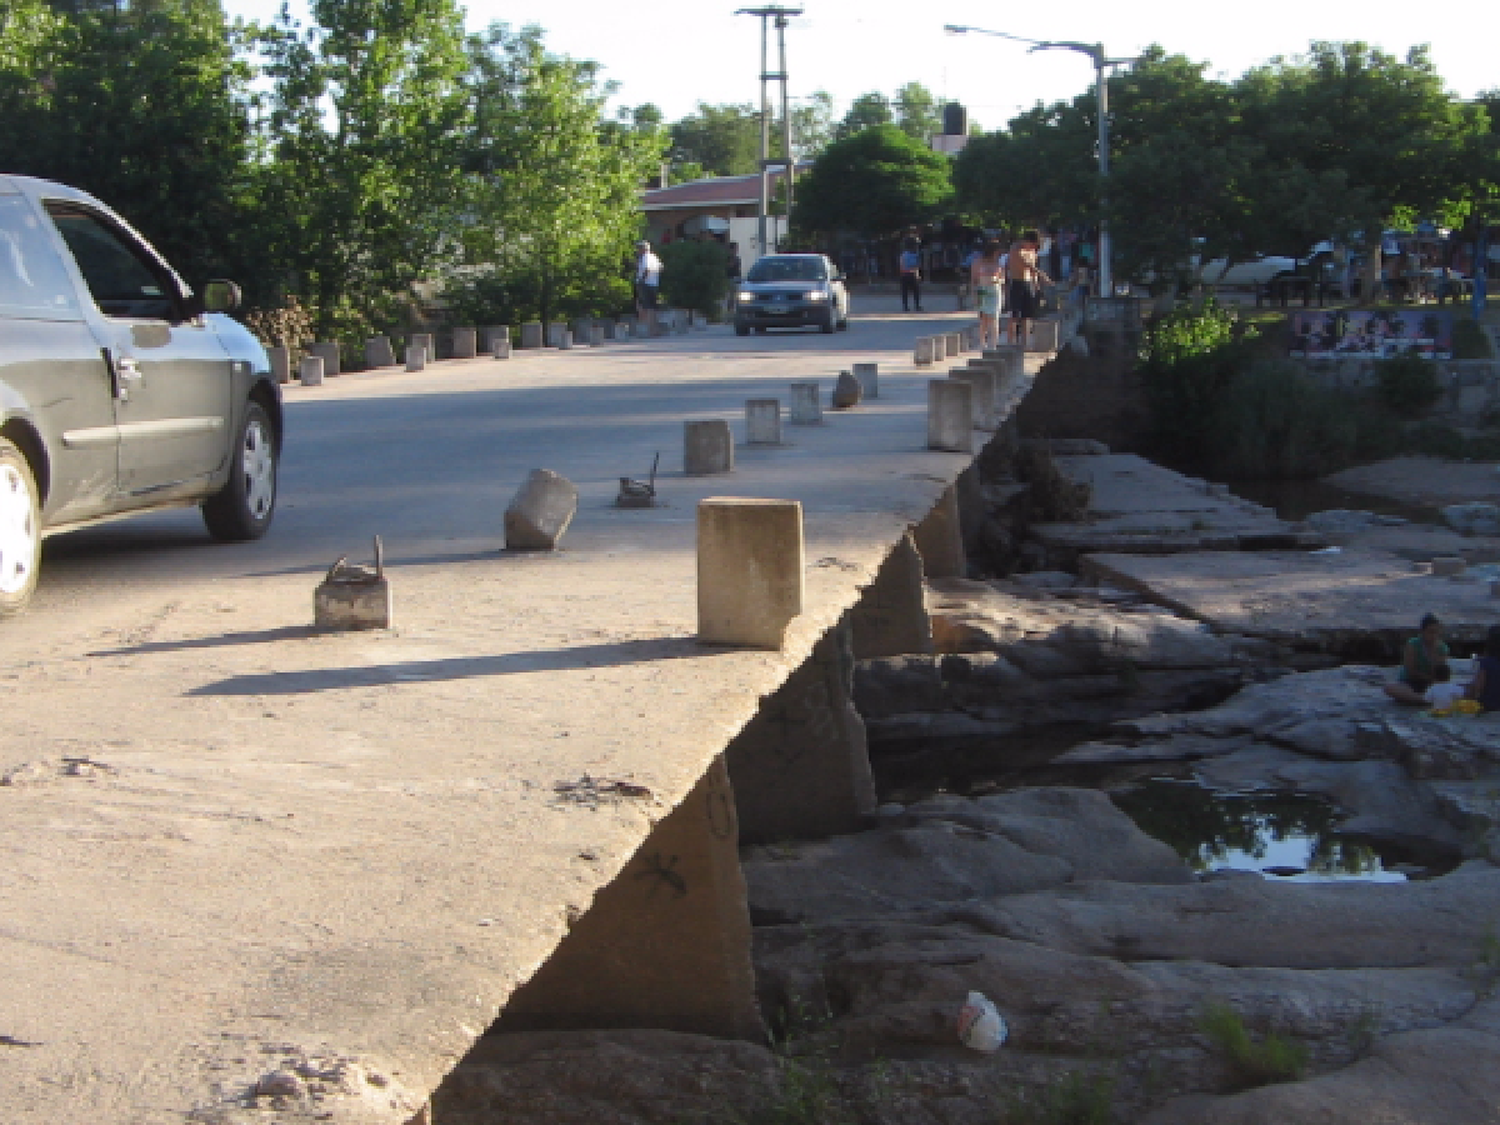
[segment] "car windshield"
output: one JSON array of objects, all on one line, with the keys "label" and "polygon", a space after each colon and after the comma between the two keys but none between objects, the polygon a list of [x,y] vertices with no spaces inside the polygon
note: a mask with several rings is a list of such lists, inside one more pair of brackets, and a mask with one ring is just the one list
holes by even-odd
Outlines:
[{"label": "car windshield", "polygon": [[762,258],[752,266],[746,278],[751,282],[810,281],[826,281],[825,267],[820,259],[811,257],[779,257],[772,256]]}]

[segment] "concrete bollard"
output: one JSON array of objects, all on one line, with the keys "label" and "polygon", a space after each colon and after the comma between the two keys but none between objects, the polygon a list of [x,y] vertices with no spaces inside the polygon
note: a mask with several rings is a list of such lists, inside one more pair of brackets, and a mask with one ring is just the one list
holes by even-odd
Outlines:
[{"label": "concrete bollard", "polygon": [[496,326],[487,326],[481,329],[481,340],[484,354],[494,355],[497,342],[503,340],[508,343],[510,339],[510,325],[498,325]]},{"label": "concrete bollard", "polygon": [[594,323],[591,318],[577,318],[572,322],[571,329],[575,346],[586,346],[591,342]]},{"label": "concrete bollard", "polygon": [[957,356],[962,350],[962,334],[958,332],[945,333],[946,349],[946,353],[948,357]]},{"label": "concrete bollard", "polygon": [[1455,577],[1463,575],[1466,569],[1466,560],[1460,556],[1434,556],[1431,561],[1431,574],[1436,577]]},{"label": "concrete bollard", "polygon": [[426,354],[424,346],[413,344],[408,344],[405,350],[405,370],[409,372],[420,372],[426,368]]},{"label": "concrete bollard", "polygon": [[547,322],[546,329],[545,342],[547,348],[556,348],[560,346],[561,337],[567,330],[567,325],[562,322]]},{"label": "concrete bollard", "polygon": [[673,323],[675,333],[679,335],[684,335],[689,334],[691,325],[690,316],[690,311],[679,311]]},{"label": "concrete bollard", "polygon": [[864,399],[875,399],[879,398],[878,363],[868,362],[854,364],[852,370],[855,377],[859,380]]},{"label": "concrete bollard", "polygon": [[993,368],[983,367],[952,368],[949,378],[967,383],[972,389],[973,426],[978,429],[989,431],[997,428],[997,373]]},{"label": "concrete bollard", "polygon": [[544,346],[544,325],[540,322],[526,322],[521,325],[520,345],[521,349],[538,349]]},{"label": "concrete bollard", "polygon": [[687,476],[715,475],[733,472],[733,437],[728,421],[721,419],[685,421],[684,425],[684,471]]},{"label": "concrete bollard", "polygon": [[437,362],[438,357],[435,334],[430,333],[414,333],[409,336],[408,343],[414,346],[422,346],[426,360],[429,364]]},{"label": "concrete bollard", "polygon": [[372,571],[363,566],[348,566],[341,560],[332,567],[325,579],[314,591],[314,624],[316,628],[342,630],[388,629],[393,624],[393,601],[391,585],[384,573],[380,539],[376,538],[376,568]]},{"label": "concrete bollard", "polygon": [[790,383],[790,423],[794,425],[818,425],[822,423],[822,412],[818,384],[814,382]]},{"label": "concrete bollard", "polygon": [[323,356],[308,355],[301,360],[299,366],[299,378],[304,386],[323,386],[325,374]]},{"label": "concrete bollard", "polygon": [[613,342],[619,337],[619,326],[615,320],[603,320],[598,326],[602,332],[604,340]]},{"label": "concrete bollard", "polygon": [[627,339],[633,336],[638,319],[634,314],[627,314],[618,319],[615,339]]},{"label": "concrete bollard", "polygon": [[593,324],[590,329],[588,341],[591,347],[600,347],[605,343],[606,337],[606,330],[604,325],[598,324]]},{"label": "concrete bollard", "polygon": [[914,347],[914,363],[918,366],[926,366],[933,363],[935,350],[933,337],[920,337],[915,340]]},{"label": "concrete bollard", "polygon": [[506,360],[510,358],[512,353],[512,345],[509,337],[498,337],[493,341],[492,348],[492,354],[494,359],[499,360]]},{"label": "concrete bollard", "polygon": [[752,399],[746,401],[746,419],[747,443],[755,445],[782,445],[781,414],[780,402],[776,399]]},{"label": "concrete bollard", "polygon": [[[633,336],[637,338],[649,338],[653,334],[651,324],[646,321],[638,320],[632,326],[633,332]],[[658,329],[662,327],[659,323]]]},{"label": "concrete bollard", "polygon": [[955,380],[933,380],[929,382],[928,411],[928,449],[967,453],[973,452],[973,389],[967,382]]},{"label": "concrete bollard", "polygon": [[860,383],[850,371],[842,371],[838,377],[832,395],[832,408],[837,409],[849,409],[858,405],[862,398],[862,389]]},{"label": "concrete bollard", "polygon": [[368,368],[377,369],[395,366],[396,360],[394,349],[390,338],[386,336],[377,336],[367,339],[365,345],[365,360]]},{"label": "concrete bollard", "polygon": [[1033,352],[1056,352],[1059,347],[1061,326],[1059,321],[1054,319],[1032,321],[1030,338],[1027,343],[1027,350]]},{"label": "concrete bollard", "polygon": [[556,347],[561,350],[569,350],[573,348],[574,344],[574,335],[572,331],[565,328],[558,337]]},{"label": "concrete bollard", "polygon": [[273,379],[279,384],[288,384],[291,380],[291,356],[289,348],[281,346],[274,346],[266,349]]},{"label": "concrete bollard", "polygon": [[804,593],[804,549],[802,508],[798,501],[765,499],[715,497],[699,502],[697,519],[698,639],[700,643],[779,650],[783,645],[788,624],[802,612]]},{"label": "concrete bollard", "polygon": [[452,345],[453,359],[471,359],[477,356],[477,329],[470,327],[460,327],[454,329],[452,335]]},{"label": "concrete bollard", "polygon": [[327,378],[337,377],[341,373],[340,356],[340,348],[337,343],[329,342],[311,343],[307,349],[307,355],[322,358],[322,377]]},{"label": "concrete bollard", "polygon": [[578,490],[569,480],[547,469],[536,469],[531,472],[506,509],[504,520],[506,547],[511,550],[555,550],[574,516],[578,505]]}]

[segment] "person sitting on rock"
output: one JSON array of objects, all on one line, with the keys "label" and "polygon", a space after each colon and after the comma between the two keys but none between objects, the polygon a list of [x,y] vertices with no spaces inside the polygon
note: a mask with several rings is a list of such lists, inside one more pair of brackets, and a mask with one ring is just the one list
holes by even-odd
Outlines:
[{"label": "person sitting on rock", "polygon": [[1485,712],[1500,710],[1500,626],[1491,626],[1487,632],[1483,654],[1476,661],[1476,673],[1466,692],[1468,698],[1477,700]]},{"label": "person sitting on rock", "polygon": [[1452,682],[1450,664],[1440,663],[1434,667],[1434,683],[1423,693],[1425,701],[1435,709],[1448,709],[1458,700],[1465,696],[1466,690],[1463,686]]},{"label": "person sitting on rock", "polygon": [[1435,615],[1429,613],[1421,619],[1418,636],[1409,639],[1404,647],[1398,682],[1384,685],[1385,693],[1399,703],[1414,706],[1428,706],[1428,701],[1424,694],[1434,681],[1436,666],[1447,663],[1450,649],[1442,639],[1442,625]]}]

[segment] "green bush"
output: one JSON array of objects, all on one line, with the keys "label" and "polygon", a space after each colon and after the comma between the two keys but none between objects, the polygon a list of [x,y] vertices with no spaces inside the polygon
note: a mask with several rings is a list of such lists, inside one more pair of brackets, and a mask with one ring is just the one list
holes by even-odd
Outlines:
[{"label": "green bush", "polygon": [[1112,1104],[1115,1082],[1112,1075],[1070,1071],[1048,1086],[1030,1094],[1019,1093],[1011,1097],[1005,1107],[1002,1119],[1004,1125],[1109,1125],[1114,1119]]},{"label": "green bush", "polygon": [[668,306],[693,310],[709,317],[721,315],[728,291],[728,253],[726,247],[716,241],[680,241],[661,246],[657,252],[663,263],[661,280],[662,296]]},{"label": "green bush", "polygon": [[1489,336],[1478,322],[1470,318],[1458,318],[1454,324],[1452,338],[1454,359],[1493,359],[1493,350]]},{"label": "green bush", "polygon": [[1227,1004],[1212,1002],[1206,1006],[1200,1021],[1201,1029],[1228,1064],[1238,1089],[1296,1080],[1302,1077],[1307,1067],[1308,1053],[1304,1044],[1268,1032],[1258,1043],[1252,1040],[1240,1016]]},{"label": "green bush", "polygon": [[1341,396],[1310,379],[1297,364],[1285,359],[1252,359],[1227,385],[1219,402],[1209,411],[1204,428],[1210,450],[1207,467],[1212,476],[1236,479],[1257,478],[1286,479],[1319,476],[1340,468],[1351,459],[1358,437],[1355,421]]},{"label": "green bush", "polygon": [[1442,392],[1435,363],[1416,355],[1404,354],[1380,361],[1376,366],[1380,396],[1384,404],[1399,415],[1410,415],[1425,412],[1438,401]]}]

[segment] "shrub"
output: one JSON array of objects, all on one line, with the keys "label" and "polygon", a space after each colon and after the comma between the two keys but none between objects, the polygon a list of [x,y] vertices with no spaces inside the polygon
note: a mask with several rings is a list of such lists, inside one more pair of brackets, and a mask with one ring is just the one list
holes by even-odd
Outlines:
[{"label": "shrub", "polygon": [[288,348],[295,358],[309,344],[315,341],[313,324],[314,316],[306,309],[302,307],[295,296],[288,296],[285,307],[278,309],[252,309],[242,317],[246,327],[267,347],[279,346]]},{"label": "shrub", "polygon": [[1297,365],[1285,359],[1253,359],[1228,384],[1219,402],[1212,409],[1204,427],[1208,441],[1208,470],[1217,477],[1286,479],[1318,476],[1337,469],[1349,461],[1358,440],[1355,421],[1338,394],[1316,383]]},{"label": "shrub", "polygon": [[1252,1040],[1240,1016],[1227,1004],[1212,1002],[1206,1006],[1200,1021],[1201,1029],[1228,1064],[1239,1089],[1300,1079],[1306,1069],[1309,1054],[1303,1044],[1268,1032],[1259,1043]]},{"label": "shrub", "polygon": [[1452,337],[1454,359],[1493,359],[1493,350],[1489,336],[1478,322],[1470,318],[1459,318],[1454,323]]},{"label": "shrub", "polygon": [[721,315],[728,291],[728,251],[721,243],[710,241],[680,241],[661,246],[658,252],[663,264],[661,280],[662,294],[666,304],[672,307],[690,309],[710,317]]},{"label": "shrub", "polygon": [[1003,1125],[1109,1125],[1113,1121],[1112,1100],[1115,1083],[1112,1076],[1075,1071],[1070,1071],[1048,1086],[1029,1095],[1019,1094],[1012,1097],[1004,1108]]},{"label": "shrub", "polygon": [[1399,415],[1410,415],[1424,412],[1437,402],[1442,392],[1435,363],[1416,355],[1406,354],[1383,360],[1377,364],[1380,397],[1385,404]]}]

